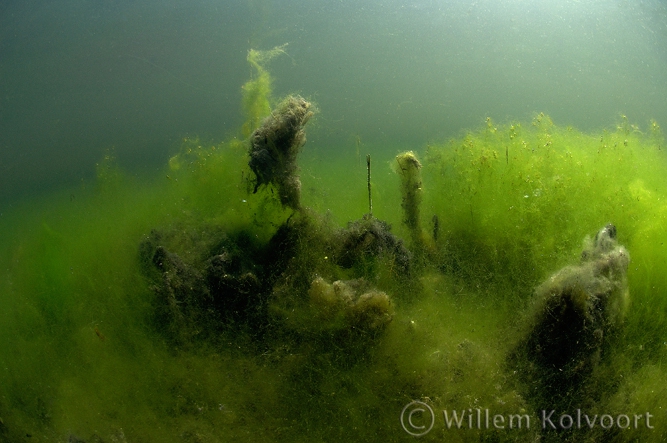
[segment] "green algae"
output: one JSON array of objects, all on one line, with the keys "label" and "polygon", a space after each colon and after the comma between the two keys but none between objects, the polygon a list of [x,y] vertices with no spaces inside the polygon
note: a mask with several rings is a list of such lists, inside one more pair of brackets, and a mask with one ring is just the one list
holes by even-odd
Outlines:
[{"label": "green algae", "polygon": [[242,103],[245,116],[245,122],[242,127],[242,133],[243,137],[248,137],[271,112],[272,77],[266,68],[266,64],[276,57],[285,54],[285,49],[287,43],[269,50],[262,50],[250,49],[248,53],[247,60],[254,71],[251,79],[242,86],[243,94],[243,98]]},{"label": "green algae", "polygon": [[[448,146],[428,148],[424,171],[426,185],[432,187],[430,208],[440,217],[440,229],[451,233],[450,266],[465,267],[471,256],[466,256],[467,246],[459,246],[457,238],[486,239],[476,246],[476,263],[484,262],[487,269],[499,269],[487,278],[498,281],[522,278],[530,285],[554,268],[571,261],[586,233],[596,232],[599,227],[612,220],[618,227],[622,240],[631,250],[634,235],[643,223],[651,223],[653,217],[645,212],[639,195],[651,190],[664,189],[664,156],[660,145],[639,134],[627,134],[625,130],[607,131],[598,136],[582,134],[571,128],[557,128],[546,116],[538,115],[528,128],[518,124],[497,128],[490,122],[484,130],[466,135],[462,140],[451,141]],[[502,266],[518,265],[527,270],[512,272]],[[649,204],[652,208],[661,207],[659,195]],[[458,257],[455,251],[460,247],[465,251]],[[474,271],[465,277],[474,278]],[[523,266],[522,261],[534,265]]]},{"label": "green algae", "polygon": [[[320,160],[315,155],[302,162],[302,209],[284,208],[271,185],[254,192],[246,142],[234,139],[213,145],[189,138],[156,178],[140,180],[121,173],[110,151],[99,164],[97,182],[22,204],[0,218],[0,263],[4,276],[0,283],[0,438],[4,441],[288,441],[403,441],[413,438],[401,427],[400,410],[413,400],[422,400],[437,412],[435,428],[421,439],[428,441],[591,441],[662,441],[666,435],[662,360],[667,355],[665,230],[667,182],[663,135],[653,120],[645,131],[622,118],[615,128],[593,135],[557,126],[541,113],[532,122],[497,125],[489,119],[483,127],[441,145],[429,145],[422,154],[419,198],[408,200],[411,217],[406,225],[400,208],[406,191],[395,171],[395,155],[374,155],[373,203],[375,218],[361,218],[367,211],[365,169],[354,156]],[[535,288],[561,267],[578,262],[583,238],[614,222],[619,240],[632,254],[628,276],[630,299],[620,337],[590,376],[597,389],[578,406],[599,414],[653,413],[655,428],[603,429],[545,432],[510,355],[531,316]],[[194,269],[205,265],[209,257],[232,244],[242,253],[257,257],[276,240],[288,252],[267,288],[266,309],[259,325],[242,319],[197,318],[177,340],[165,332],[165,321],[156,315],[155,272],[144,262],[142,246],[159,232],[162,245]],[[474,411],[479,409],[506,416],[527,413],[533,418],[529,429],[446,428],[441,411]],[[247,137],[269,113],[270,78],[256,57],[257,84],[246,84]],[[362,293],[386,294],[373,299],[384,320],[375,326],[343,301],[331,298],[333,284],[359,285],[366,280]],[[428,244],[419,267],[406,271],[394,241],[415,238],[418,227],[419,241]],[[384,247],[372,249],[365,239],[385,237]]]}]

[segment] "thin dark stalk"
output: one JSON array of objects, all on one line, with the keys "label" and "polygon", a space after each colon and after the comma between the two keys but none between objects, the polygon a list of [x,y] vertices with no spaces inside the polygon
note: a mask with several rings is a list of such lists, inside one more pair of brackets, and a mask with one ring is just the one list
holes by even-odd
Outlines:
[{"label": "thin dark stalk", "polygon": [[371,185],[371,158],[370,154],[367,154],[366,158],[367,166],[367,184],[368,190],[369,210],[369,214],[372,218],[372,206]]}]

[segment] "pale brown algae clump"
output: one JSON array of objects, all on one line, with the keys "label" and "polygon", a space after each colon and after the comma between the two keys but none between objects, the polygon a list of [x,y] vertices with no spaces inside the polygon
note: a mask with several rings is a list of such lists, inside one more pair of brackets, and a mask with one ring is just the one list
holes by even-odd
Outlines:
[{"label": "pale brown algae clump", "polygon": [[358,279],[346,281],[337,280],[330,284],[321,277],[317,277],[313,281],[308,292],[310,302],[319,318],[321,327],[328,328],[335,327],[350,328],[373,331],[382,329],[390,322],[393,316],[393,307],[391,301],[386,293],[373,288],[369,288],[364,279]]}]

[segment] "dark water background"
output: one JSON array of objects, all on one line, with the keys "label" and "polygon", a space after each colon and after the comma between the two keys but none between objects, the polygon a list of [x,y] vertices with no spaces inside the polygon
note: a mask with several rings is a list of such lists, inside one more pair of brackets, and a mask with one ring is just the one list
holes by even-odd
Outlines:
[{"label": "dark water background", "polygon": [[9,1],[0,2],[0,199],[1,205],[95,177],[95,165],[109,147],[114,149],[121,167],[138,174],[160,168],[178,148],[182,137],[195,135],[216,141],[234,134],[243,119],[240,113],[241,86],[251,73],[246,61],[248,48],[267,49],[288,42],[288,54],[270,63],[277,96],[296,91],[314,100],[322,112],[309,131],[309,149],[333,152],[359,138],[363,143],[416,150],[432,140],[442,141],[480,123],[487,115],[499,121],[529,119],[534,112],[547,112],[556,123],[591,130],[613,125],[621,112],[642,128],[650,118],[667,125],[667,5],[658,1],[404,1],[227,1],[78,1]]}]

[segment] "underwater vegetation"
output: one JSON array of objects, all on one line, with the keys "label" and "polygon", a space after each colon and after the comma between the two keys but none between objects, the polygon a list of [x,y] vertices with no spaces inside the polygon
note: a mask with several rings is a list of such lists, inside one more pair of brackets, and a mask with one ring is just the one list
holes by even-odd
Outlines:
[{"label": "underwater vegetation", "polygon": [[[254,74],[243,90],[246,120],[239,137],[212,145],[188,138],[157,178],[140,180],[124,175],[109,152],[98,166],[98,181],[22,204],[0,217],[0,442],[32,442],[413,441],[482,441],[659,442],[667,439],[667,415],[664,408],[667,346],[667,178],[663,136],[656,121],[641,129],[622,116],[615,127],[593,135],[557,125],[543,113],[526,123],[495,124],[490,118],[482,127],[439,145],[401,147],[384,158],[373,158],[375,175],[370,178],[370,163],[351,181],[350,159],[330,160],[323,168],[299,160],[314,105],[296,94],[275,102],[271,97],[271,79],[263,64],[285,48],[248,54]],[[360,202],[349,202],[347,188],[359,186]],[[322,209],[317,187],[325,187],[328,212]]]},{"label": "underwater vegetation", "polygon": [[271,60],[285,53],[286,44],[265,51],[253,49],[249,50],[247,60],[253,70],[252,77],[242,86],[243,94],[242,100],[245,122],[242,127],[242,134],[244,138],[250,136],[253,130],[258,127],[261,121],[271,113],[271,106],[272,78],[266,66]]}]

